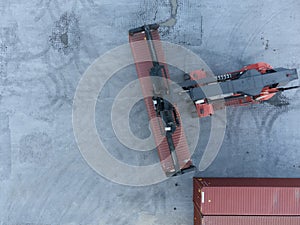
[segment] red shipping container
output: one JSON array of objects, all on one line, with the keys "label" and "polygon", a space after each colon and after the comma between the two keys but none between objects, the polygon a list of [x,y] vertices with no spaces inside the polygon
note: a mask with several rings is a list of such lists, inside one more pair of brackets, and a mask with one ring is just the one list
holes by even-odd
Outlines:
[{"label": "red shipping container", "polygon": [[300,225],[300,216],[205,216],[200,220],[202,221],[196,223],[196,219],[194,224],[197,225]]},{"label": "red shipping container", "polygon": [[210,215],[251,215],[259,216],[267,215],[300,216],[300,179],[282,178],[234,178],[194,178],[194,203],[200,210],[201,215],[205,216]]},{"label": "red shipping container", "polygon": [[[174,163],[172,159],[170,149],[166,137],[162,135],[161,128],[162,121],[156,115],[152,99],[153,91],[153,86],[150,79],[150,75],[149,71],[153,66],[151,55],[147,43],[146,39],[145,32],[141,32],[133,35],[129,35],[129,40],[131,47],[135,63],[138,76],[140,80],[141,85],[145,103],[146,107],[148,113],[152,131],[156,144],[162,168],[167,175],[173,175],[175,171]],[[172,136],[174,144],[176,148],[176,155],[180,169],[183,170],[187,169],[192,168],[191,156],[189,151],[187,142],[183,127],[184,126],[179,126],[176,130]],[[153,43],[160,64],[165,66],[166,74],[167,78],[170,78],[167,64],[165,62],[164,53],[161,42],[159,42],[160,38],[159,34],[157,30],[152,30],[151,33],[153,40],[156,40]],[[180,125],[181,124],[181,120],[178,110],[177,114]]]},{"label": "red shipping container", "polygon": [[201,225],[202,221],[202,217],[200,211],[200,210],[195,204],[194,206],[194,225]]}]

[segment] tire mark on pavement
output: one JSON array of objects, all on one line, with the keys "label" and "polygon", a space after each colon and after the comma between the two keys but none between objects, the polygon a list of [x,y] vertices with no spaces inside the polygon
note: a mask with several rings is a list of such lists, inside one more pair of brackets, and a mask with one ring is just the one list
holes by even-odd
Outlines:
[{"label": "tire mark on pavement", "polygon": [[[68,205],[68,207],[63,209],[59,219],[58,222],[59,224],[63,224],[63,222],[64,218],[68,216],[68,214],[72,208],[73,213],[75,211],[79,212],[84,210],[80,210],[81,207],[87,199],[88,197],[94,190],[97,186],[95,185],[95,181],[90,177],[86,177],[86,179],[82,182],[80,186],[77,185],[77,183],[74,185],[78,186],[78,189],[75,191],[74,189],[72,201]],[[78,201],[79,205],[73,206],[75,205],[71,204],[74,200]],[[86,168],[85,172],[88,171]],[[84,191],[82,190],[88,190],[86,191],[82,192]]]},{"label": "tire mark on pavement", "polygon": [[74,159],[70,159],[70,161],[62,165],[60,161],[57,164],[50,167],[44,168],[42,172],[38,175],[29,180],[21,179],[17,190],[21,190],[27,187],[31,191],[27,195],[19,197],[21,198],[25,198],[21,205],[18,198],[12,198],[16,201],[11,200],[8,209],[7,215],[10,216],[14,215],[19,217],[19,221],[22,221],[22,216],[26,215],[26,212],[30,212],[30,210],[39,211],[34,215],[39,215],[35,217],[41,219],[41,210],[45,207],[45,203],[49,196],[49,193],[54,190],[54,186],[58,183],[61,178],[61,175],[65,174],[70,166],[74,163]]},{"label": "tire mark on pavement", "polygon": [[[43,214],[45,211],[48,204],[51,200],[50,198],[51,194],[56,193],[55,190],[57,190],[58,184],[59,186],[60,181],[63,181],[63,176],[64,176],[69,172],[69,168],[77,161],[75,160],[71,160],[62,167],[58,167],[56,174],[51,176],[51,179],[45,179],[49,181],[49,182],[43,184],[45,185],[40,185],[39,191],[36,193],[40,193],[39,198],[36,198],[35,201],[31,200],[29,201],[32,205],[32,207],[39,210],[37,218],[39,218],[38,222],[41,222],[43,218]],[[46,177],[50,175],[46,172],[42,178]],[[25,205],[26,209],[29,206]]]},{"label": "tire mark on pavement", "polygon": [[[241,38],[240,32],[239,31],[243,26],[244,23],[248,22],[249,18],[250,20],[250,14],[251,16],[252,12],[251,10],[248,10],[246,14],[243,13],[241,18],[235,24],[229,35],[229,39],[230,43],[236,43],[237,40]],[[233,55],[234,48],[230,48],[228,53],[230,56]]]},{"label": "tire mark on pavement", "polygon": [[267,132],[267,135],[268,139],[271,137],[272,129],[276,121],[279,117],[285,113],[289,112],[289,107],[287,106],[280,106],[282,107],[277,107],[276,110],[271,111],[275,113],[272,114],[274,115],[270,114],[267,122],[265,127]]},{"label": "tire mark on pavement", "polygon": [[274,18],[278,17],[281,13],[286,12],[288,12],[291,7],[296,7],[293,5],[288,5],[287,7],[283,8],[280,9],[273,13],[269,16],[267,17],[268,19],[255,29],[253,33],[250,36],[246,45],[242,51],[241,52],[241,56],[238,58],[242,61],[247,50],[251,45],[254,41],[257,36],[260,35],[260,34],[264,27],[270,23],[274,20]]}]

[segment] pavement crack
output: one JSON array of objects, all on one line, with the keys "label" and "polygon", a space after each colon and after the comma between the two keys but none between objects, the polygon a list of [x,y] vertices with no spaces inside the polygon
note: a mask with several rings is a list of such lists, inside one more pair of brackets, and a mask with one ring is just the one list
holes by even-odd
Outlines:
[{"label": "pavement crack", "polygon": [[156,21],[158,10],[158,8],[156,8],[154,15],[154,16],[153,20]]},{"label": "pavement crack", "polygon": [[200,27],[201,25],[200,30],[200,44],[199,42],[200,46],[202,44],[203,36],[203,17],[202,14],[200,19],[201,19]]}]

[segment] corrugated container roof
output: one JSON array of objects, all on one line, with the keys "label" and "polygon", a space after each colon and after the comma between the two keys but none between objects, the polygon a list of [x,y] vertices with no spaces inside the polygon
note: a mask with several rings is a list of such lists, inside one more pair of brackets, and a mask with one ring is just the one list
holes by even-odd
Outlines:
[{"label": "corrugated container roof", "polygon": [[194,181],[194,204],[199,208],[202,215],[281,215],[300,215],[300,179],[291,179],[287,178],[281,179],[233,178],[235,179],[217,178],[196,178]]},{"label": "corrugated container roof", "polygon": [[300,187],[300,178],[202,178],[198,177],[200,178],[194,178],[199,186],[200,187],[210,186],[217,187],[219,186],[222,187],[228,186],[233,187],[246,187],[244,186],[251,187]]},{"label": "corrugated container roof", "polygon": [[[157,118],[152,99],[153,91],[153,86],[150,81],[150,76],[149,71],[153,67],[151,55],[145,37],[145,33],[140,32],[133,35],[129,35],[129,39],[134,59],[137,72],[139,78],[149,78],[149,79],[139,79],[141,84],[145,103],[154,137],[157,146],[158,154],[160,159],[161,165],[163,169],[166,174],[172,174],[175,170],[169,147],[167,141],[166,137],[162,134],[160,124],[162,124],[162,120]],[[176,130],[172,136],[174,144],[176,148],[176,154],[180,168],[181,169],[186,169],[192,166],[191,156],[189,151],[187,142],[183,127],[184,126],[179,126]],[[157,30],[152,30],[151,32],[153,40],[157,40],[153,43],[155,48],[159,62],[165,62],[164,54],[163,50],[162,45],[159,41],[160,39],[159,34]],[[163,63],[159,63],[165,66],[166,72],[167,77],[170,78],[167,64]],[[177,109],[177,114],[179,122],[181,123],[181,118]]]},{"label": "corrugated container roof", "polygon": [[194,225],[299,225],[300,223],[300,216],[204,216],[201,220],[199,223],[196,219]]}]

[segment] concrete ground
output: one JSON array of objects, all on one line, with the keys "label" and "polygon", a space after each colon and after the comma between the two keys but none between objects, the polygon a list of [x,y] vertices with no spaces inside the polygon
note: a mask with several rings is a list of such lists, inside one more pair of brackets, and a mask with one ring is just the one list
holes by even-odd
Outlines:
[{"label": "concrete ground", "polygon": [[[97,57],[118,46],[128,42],[127,30],[148,23],[158,22],[162,23],[161,34],[163,40],[182,45],[199,55],[216,74],[236,70],[247,64],[264,61],[276,67],[300,68],[300,2],[296,0],[278,1],[265,1],[193,0],[133,1],[83,0],[61,1],[57,0],[11,1],[0,0],[0,163],[0,225],[72,224],[129,225],[142,224],[193,225],[192,180],[194,173],[178,176],[150,186],[134,187],[117,184],[97,174],[82,157],[75,140],[72,125],[72,103],[77,85],[85,70]],[[217,157],[205,171],[195,173],[200,176],[231,177],[300,177],[300,118],[300,90],[291,90],[280,95],[272,102],[248,107],[228,108],[226,132],[222,146]],[[96,109],[96,125],[112,155],[131,164],[150,163],[158,158],[154,150],[145,153],[131,151],[117,141],[111,129],[109,108],[118,89],[136,77],[134,66],[120,72],[106,84],[104,91],[99,97]],[[133,132],[145,139],[149,134],[149,130],[145,129],[147,116],[142,101],[132,109],[131,124]],[[198,165],[208,138],[210,122],[208,118],[200,121],[202,127],[199,142],[192,160]]]}]

